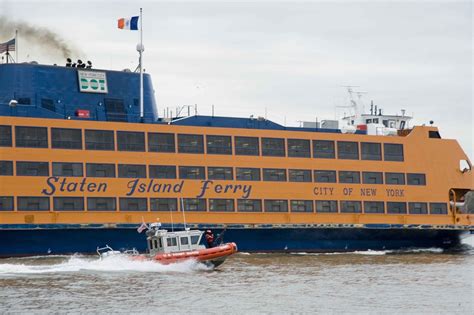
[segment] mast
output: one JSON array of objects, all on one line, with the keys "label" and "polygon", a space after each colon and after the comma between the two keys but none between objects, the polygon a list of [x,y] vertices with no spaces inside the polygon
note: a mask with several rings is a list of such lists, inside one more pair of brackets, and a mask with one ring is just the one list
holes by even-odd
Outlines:
[{"label": "mast", "polygon": [[144,111],[143,98],[143,93],[144,95],[143,88],[143,53],[144,49],[143,44],[143,25],[142,12],[142,8],[140,8],[140,36],[139,53],[139,57],[140,77],[140,121],[143,122]]},{"label": "mast", "polygon": [[18,54],[18,30],[16,30],[15,33],[15,57],[16,63],[19,63]]}]

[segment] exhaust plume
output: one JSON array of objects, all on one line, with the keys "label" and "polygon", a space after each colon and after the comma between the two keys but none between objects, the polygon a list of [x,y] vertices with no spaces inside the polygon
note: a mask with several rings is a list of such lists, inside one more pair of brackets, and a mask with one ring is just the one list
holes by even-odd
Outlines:
[{"label": "exhaust plume", "polygon": [[52,53],[61,55],[64,58],[78,56],[82,54],[66,43],[66,42],[61,36],[46,28],[42,27],[37,27],[25,22],[13,20],[3,15],[0,18],[0,34],[4,36],[13,36],[18,29],[20,40],[20,45],[25,42],[34,43],[39,46]]}]

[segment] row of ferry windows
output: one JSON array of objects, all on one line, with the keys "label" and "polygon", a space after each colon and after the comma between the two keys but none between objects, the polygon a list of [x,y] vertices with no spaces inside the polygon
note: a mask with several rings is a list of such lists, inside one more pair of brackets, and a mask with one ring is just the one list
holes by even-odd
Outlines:
[{"label": "row of ferry windows", "polygon": [[[426,174],[412,173],[392,173],[372,172],[321,170],[292,169],[256,168],[237,168],[235,170],[237,180],[254,181],[263,181],[298,182],[353,183],[401,185],[426,185]],[[149,178],[170,179],[184,179],[195,179],[202,180],[206,179],[206,168],[202,166],[180,166],[158,165],[149,165],[148,170]],[[49,176],[49,162],[28,162],[16,161],[16,176]],[[62,176],[83,177],[83,163],[52,162],[52,176]],[[86,177],[116,177],[116,164],[102,164],[86,163]],[[124,164],[118,164],[118,178],[147,178],[147,170],[146,165]],[[207,167],[207,180],[234,180],[234,169],[230,167]],[[0,175],[7,176],[13,176],[13,161],[0,161]]]},{"label": "row of ferry windows", "polygon": [[[235,155],[290,157],[302,157],[307,158],[311,157],[311,151],[314,158],[325,158],[334,159],[337,155],[338,159],[363,160],[382,160],[382,144],[369,142],[359,142],[339,141],[325,140],[287,139],[279,138],[266,138],[234,136],[234,151]],[[116,140],[113,131],[107,130],[84,130],[85,143],[86,150],[115,150],[115,140],[117,144],[117,150],[124,151],[145,152],[145,132],[116,131]],[[15,126],[15,147],[48,148],[48,131],[46,127],[31,127]],[[51,147],[61,149],[83,149],[82,133],[82,129],[51,128]],[[161,152],[176,153],[175,133],[147,133],[148,152]],[[214,135],[206,135],[205,140],[207,154],[214,154],[233,155],[232,136]],[[177,134],[177,148],[179,153],[204,153],[204,136],[193,134]],[[404,161],[403,144],[383,143],[383,157],[385,161]],[[12,126],[0,126],[0,146],[12,146]]]},{"label": "row of ferry windows", "polygon": [[[237,199],[237,211],[242,212],[286,212],[309,212],[332,213],[353,213],[382,214],[386,213],[393,214],[428,214],[428,209],[430,214],[447,214],[447,203],[408,202],[408,208],[406,202],[360,201],[312,200],[269,200],[263,201],[259,199]],[[148,211],[148,207],[151,211],[178,211],[178,198],[150,198],[150,208],[148,206],[148,198],[119,198],[120,211]],[[209,199],[183,198],[183,206],[185,211],[205,211],[232,212],[236,211],[234,199]],[[17,210],[22,211],[50,211],[50,197],[17,197]],[[83,211],[85,207],[84,197],[53,197],[53,211]],[[115,197],[87,197],[87,211],[117,211],[117,202]],[[0,211],[14,211],[13,197],[0,197]]]}]

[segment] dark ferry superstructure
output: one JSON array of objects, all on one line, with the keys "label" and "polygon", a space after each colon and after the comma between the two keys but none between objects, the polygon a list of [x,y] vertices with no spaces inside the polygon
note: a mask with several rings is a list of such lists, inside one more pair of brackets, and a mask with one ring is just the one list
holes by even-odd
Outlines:
[{"label": "dark ferry superstructure", "polygon": [[414,247],[452,247],[459,244],[461,234],[473,229],[473,175],[469,159],[455,140],[441,138],[437,128],[432,126],[417,126],[410,128],[400,121],[383,122],[381,113],[372,112],[370,118],[348,117],[350,133],[341,128],[287,127],[262,118],[245,118],[193,116],[164,119],[159,117],[150,75],[144,74],[143,117],[140,117],[139,85],[140,75],[132,72],[89,69],[21,63],[0,65],[0,256],[56,254],[80,252],[93,253],[99,244],[108,244],[114,248],[134,248],[145,250],[145,236],[137,233],[136,228],[143,221],[154,222],[158,217],[165,228],[182,228],[183,213],[190,228],[213,229],[217,234],[226,227],[225,240],[237,243],[241,251],[341,251],[391,249]]}]

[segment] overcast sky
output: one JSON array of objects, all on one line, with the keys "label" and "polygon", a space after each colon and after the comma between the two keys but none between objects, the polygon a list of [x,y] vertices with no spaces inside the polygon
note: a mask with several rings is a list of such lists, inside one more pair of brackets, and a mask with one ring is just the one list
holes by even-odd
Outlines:
[{"label": "overcast sky", "polygon": [[[335,119],[335,105],[344,105],[347,94],[341,85],[358,85],[364,92],[367,105],[372,100],[387,113],[400,113],[401,108],[414,115],[414,124],[422,124],[434,120],[443,137],[458,139],[472,161],[473,153],[473,54],[472,35],[473,9],[471,1],[413,2],[383,1],[289,2],[257,1],[236,2],[216,1],[161,2],[137,1],[0,1],[0,15],[18,21],[26,21],[35,26],[48,28],[57,33],[80,52],[81,59],[92,60],[94,67],[116,69],[135,68],[137,64],[136,46],[139,32],[117,30],[117,18],[138,15],[140,5],[144,11],[144,66],[152,76],[160,116],[166,106],[173,109],[179,105],[198,104],[199,114],[210,114],[213,103],[216,115],[249,116],[265,116],[279,123],[296,126],[300,120]],[[20,61],[36,60],[42,63],[64,63],[59,53],[22,39],[20,34]],[[0,29],[0,42],[14,35]]]}]

